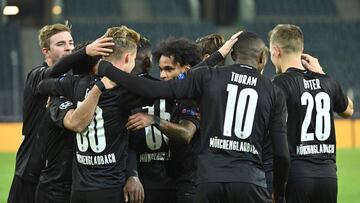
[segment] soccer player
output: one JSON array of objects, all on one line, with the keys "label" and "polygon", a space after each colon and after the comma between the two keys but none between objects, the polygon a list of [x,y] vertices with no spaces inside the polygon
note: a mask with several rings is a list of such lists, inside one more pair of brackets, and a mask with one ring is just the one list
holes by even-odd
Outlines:
[{"label": "soccer player", "polygon": [[14,203],[19,202],[25,202],[30,203],[35,201],[35,192],[39,177],[40,172],[45,163],[42,157],[42,149],[44,148],[39,146],[33,147],[33,143],[37,135],[40,121],[44,115],[47,97],[39,95],[37,88],[38,83],[45,78],[52,77],[57,77],[67,72],[72,67],[67,67],[67,69],[57,69],[49,68],[52,66],[62,57],[70,53],[74,47],[72,37],[70,31],[70,27],[66,24],[45,25],[40,31],[38,36],[42,54],[43,54],[45,60],[43,64],[31,70],[31,71],[27,76],[24,89],[23,114],[23,125],[22,132],[23,140],[17,153],[16,160],[15,173],[8,198],[8,202]]},{"label": "soccer player", "polygon": [[[39,128],[38,136],[41,138],[37,140],[36,145],[40,145],[45,143],[45,152],[46,166],[42,169],[38,186],[36,192],[36,203],[55,202],[70,202],[70,197],[72,177],[71,175],[73,151],[73,140],[76,134],[68,130],[77,131],[75,127],[81,125],[79,129],[83,129],[90,122],[95,109],[96,108],[86,108],[86,111],[78,113],[84,117],[89,113],[88,120],[80,119],[76,120],[72,118],[76,116],[78,109],[73,113],[75,106],[71,101],[67,101],[63,98],[52,97],[50,104],[44,115]],[[71,71],[75,74],[89,74],[91,68],[96,64],[99,59],[99,56],[86,57],[88,59],[81,64],[82,67],[76,67]],[[105,41],[108,39],[101,39],[87,46],[85,52],[92,56],[100,53],[95,50],[101,46],[104,46],[103,41],[109,45],[113,45],[113,43]],[[72,65],[70,64],[65,64],[62,62],[72,55],[68,55],[58,62],[54,67],[66,65]],[[84,102],[85,103],[93,97],[87,97]],[[81,48],[85,49],[85,45],[76,46]],[[67,129],[64,129],[63,120],[64,122]],[[98,98],[94,100],[97,103]]]},{"label": "soccer player", "polygon": [[[88,75],[84,76],[68,76],[58,79],[43,81],[39,88],[42,93],[54,93],[65,96],[68,100],[69,98],[73,103],[78,102],[78,108],[82,106],[83,98],[93,96],[87,94],[90,86],[95,83],[103,93],[101,95],[95,111],[93,119],[84,131],[78,129],[82,133],[77,133],[73,169],[73,182],[72,187],[71,202],[124,202],[123,188],[126,178],[126,168],[128,141],[128,136],[126,128],[124,127],[131,110],[133,108],[146,105],[142,100],[121,88],[106,89],[99,80],[98,76],[94,75]],[[112,37],[114,42],[113,51],[106,59],[110,61],[116,66],[127,72],[131,72],[134,66],[139,34],[133,30],[125,26],[109,28],[105,34],[105,37]],[[75,60],[83,60],[80,57]]]},{"label": "soccer player", "polygon": [[[117,69],[105,61],[100,62],[98,71],[100,75],[105,75],[118,84],[140,95],[152,98],[194,98],[200,102],[201,121],[200,126],[201,132],[200,153],[198,157],[198,164],[196,202],[270,202],[270,196],[266,189],[265,173],[263,168],[262,157],[263,146],[267,136],[271,136],[274,161],[274,202],[281,202],[284,196],[289,164],[289,155],[286,136],[286,105],[281,91],[268,80],[260,74],[267,60],[266,47],[262,39],[252,32],[245,32],[239,35],[231,54],[235,64],[216,68],[203,67],[186,75],[185,80],[153,81],[131,75]],[[154,123],[161,125],[158,120],[154,119]]]},{"label": "soccer player", "polygon": [[271,59],[276,68],[278,75],[273,81],[276,85],[280,87],[286,96],[288,110],[287,129],[288,142],[291,158],[291,164],[287,186],[286,195],[287,202],[311,202],[322,203],[337,202],[336,148],[334,119],[333,116],[333,111],[344,117],[352,116],[353,108],[352,102],[343,92],[339,84],[328,75],[311,72],[305,69],[302,63],[302,55],[304,47],[304,38],[301,30],[297,25],[283,24],[279,24],[269,31]]},{"label": "soccer player", "polygon": [[[142,184],[144,185],[145,195],[145,202],[175,202],[176,200],[174,182],[166,169],[167,163],[170,156],[168,142],[168,138],[155,127],[154,125],[130,132],[129,143],[129,148],[133,148],[137,154],[137,165],[138,175]],[[151,45],[149,41],[141,36],[138,46],[135,66],[131,73],[153,80],[159,80],[154,78],[148,73],[151,65],[151,60],[152,56],[151,51]],[[172,107],[172,103],[164,100],[155,100],[152,106],[146,106],[141,108],[133,109],[132,112],[134,114],[142,112],[161,117],[164,119],[170,119],[170,115]]]},{"label": "soccer player", "polygon": [[[160,100],[160,115],[156,115],[142,112],[137,113],[129,117],[129,121],[127,124],[128,129],[154,128],[154,132],[155,140],[164,140],[163,134],[170,138],[169,142],[170,152],[169,166],[166,174],[170,173],[175,180],[176,194],[171,197],[168,192],[172,185],[163,184],[164,189],[156,191],[159,195],[170,197],[167,201],[188,202],[193,202],[195,192],[196,160],[199,142],[198,127],[199,127],[198,108],[195,101],[189,100],[179,100],[175,101],[171,100]],[[159,63],[160,73],[161,80],[172,80],[200,62],[200,53],[195,44],[189,40],[181,39],[175,39],[171,38],[162,42],[154,52],[153,57]],[[176,134],[184,134],[185,137],[195,137],[194,139],[180,142],[176,139]],[[152,127],[151,125],[154,121],[154,117],[160,120],[163,125]],[[146,171],[154,170],[147,166]],[[151,202],[156,202],[161,199],[155,199]],[[153,139],[146,139],[147,143]],[[168,110],[161,113],[162,109]],[[146,192],[146,201],[148,200]],[[149,147],[156,146],[154,144]],[[148,133],[146,136],[150,136]]]}]

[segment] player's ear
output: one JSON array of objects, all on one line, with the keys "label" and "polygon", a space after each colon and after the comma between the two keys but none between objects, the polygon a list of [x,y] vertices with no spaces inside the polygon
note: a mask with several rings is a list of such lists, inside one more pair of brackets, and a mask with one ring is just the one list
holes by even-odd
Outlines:
[{"label": "player's ear", "polygon": [[143,68],[147,69],[150,68],[151,64],[151,60],[150,57],[145,57],[143,61]]},{"label": "player's ear", "polygon": [[48,53],[49,49],[47,48],[42,48],[41,51],[44,56],[46,56]]},{"label": "player's ear", "polygon": [[191,66],[189,65],[185,65],[183,66],[182,67],[182,72],[185,72],[189,70]]},{"label": "player's ear", "polygon": [[124,60],[125,60],[125,64],[129,63],[130,59],[130,54],[129,53],[125,53]]},{"label": "player's ear", "polygon": [[190,65],[186,65],[185,67],[185,71],[191,70],[190,69],[191,66]]},{"label": "player's ear", "polygon": [[274,54],[276,57],[280,57],[282,53],[282,49],[281,51],[280,47],[276,46],[274,46],[274,50],[273,48],[274,52]]}]

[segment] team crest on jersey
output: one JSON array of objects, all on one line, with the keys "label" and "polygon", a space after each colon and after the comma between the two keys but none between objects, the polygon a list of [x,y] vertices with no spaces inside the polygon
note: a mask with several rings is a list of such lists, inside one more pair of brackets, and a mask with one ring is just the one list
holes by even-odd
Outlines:
[{"label": "team crest on jersey", "polygon": [[69,101],[67,101],[63,103],[58,107],[62,110],[67,109],[69,107],[73,105],[73,103]]}]

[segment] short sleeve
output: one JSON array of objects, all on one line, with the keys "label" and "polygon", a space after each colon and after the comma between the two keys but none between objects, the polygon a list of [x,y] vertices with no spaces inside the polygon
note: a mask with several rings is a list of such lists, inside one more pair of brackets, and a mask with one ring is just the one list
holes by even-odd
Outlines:
[{"label": "short sleeve", "polygon": [[64,118],[67,112],[72,109],[75,109],[75,105],[70,101],[63,97],[51,97],[51,102],[49,108],[51,120],[58,126],[64,128],[63,123]]},{"label": "short sleeve", "polygon": [[334,87],[333,106],[333,110],[337,113],[343,113],[346,109],[348,105],[348,99],[346,95],[344,94],[342,89],[339,84],[335,81],[334,82]]},{"label": "short sleeve", "polygon": [[198,130],[200,127],[200,113],[197,103],[196,105],[196,101],[187,99],[185,100],[181,100],[178,105],[178,110],[177,114],[178,120],[188,120],[192,122],[196,127]]}]

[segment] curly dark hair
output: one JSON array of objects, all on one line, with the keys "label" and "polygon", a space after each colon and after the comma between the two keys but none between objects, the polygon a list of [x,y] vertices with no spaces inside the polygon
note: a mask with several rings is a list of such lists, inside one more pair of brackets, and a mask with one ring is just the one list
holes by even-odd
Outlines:
[{"label": "curly dark hair", "polygon": [[160,43],[156,50],[153,53],[153,59],[157,61],[158,62],[161,56],[165,56],[169,57],[172,56],[174,57],[174,61],[179,63],[182,66],[187,65],[194,66],[199,63],[200,63],[201,59],[201,55],[200,51],[195,43],[187,39],[181,38],[183,39],[176,39],[172,37],[171,37]]}]

